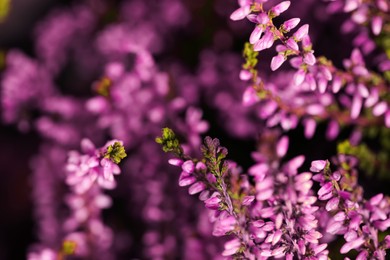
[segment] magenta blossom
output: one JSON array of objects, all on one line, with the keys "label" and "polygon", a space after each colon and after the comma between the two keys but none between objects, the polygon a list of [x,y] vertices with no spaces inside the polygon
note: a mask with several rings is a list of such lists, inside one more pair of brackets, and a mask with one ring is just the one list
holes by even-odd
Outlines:
[{"label": "magenta blossom", "polygon": [[88,139],[83,139],[81,142],[81,146],[82,154],[76,151],[70,151],[68,161],[66,168],[68,174],[66,178],[66,182],[73,187],[76,193],[83,193],[90,189],[94,183],[96,183],[103,188],[108,189],[115,189],[116,183],[114,179],[114,175],[118,175],[121,171],[118,165],[111,160],[110,155],[107,155],[109,147],[117,143],[121,144],[121,142],[111,141],[101,148],[100,149],[96,149],[93,143]]}]

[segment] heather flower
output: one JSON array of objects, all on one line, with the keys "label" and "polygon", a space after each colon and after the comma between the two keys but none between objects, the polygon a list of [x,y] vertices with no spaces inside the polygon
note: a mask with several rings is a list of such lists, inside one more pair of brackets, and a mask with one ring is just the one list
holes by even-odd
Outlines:
[{"label": "heather flower", "polygon": [[282,30],[288,32],[295,28],[299,23],[300,22],[300,18],[292,18],[288,20],[283,23],[281,27]]},{"label": "heather flower", "polygon": [[284,1],[279,4],[275,6],[270,9],[271,15],[272,16],[278,16],[282,13],[286,11],[290,6],[291,2],[289,1]]},{"label": "heather flower", "polygon": [[[77,57],[82,60],[81,64],[86,63],[92,68],[96,59],[91,53],[91,49],[87,48],[88,40],[97,24],[96,17],[94,17],[92,10],[86,6],[82,5],[77,5],[70,9],[57,10],[51,13],[42,21],[38,25],[35,31],[36,39],[36,52],[43,65],[51,74],[55,75],[59,74],[60,70],[64,67],[69,58],[67,54],[71,51],[76,52],[81,56]],[[89,67],[83,67],[84,73],[88,71]],[[76,37],[79,41],[73,41]],[[92,63],[88,63],[91,59]]]},{"label": "heather flower", "polygon": [[62,183],[64,171],[57,168],[65,165],[66,159],[66,150],[62,147],[46,143],[42,146],[38,155],[37,155],[31,160],[32,176],[31,180],[33,189],[32,192],[32,196],[34,204],[34,211],[33,211],[36,222],[36,227],[40,245],[50,248],[55,248],[60,242],[62,238],[61,235],[62,233],[61,226],[63,218],[59,211],[59,205],[58,201],[61,201],[61,193],[58,192],[58,188]]},{"label": "heather flower", "polygon": [[[299,255],[325,257],[328,253],[326,246],[317,247],[318,240],[323,235],[317,231],[317,219],[312,215],[317,209],[311,206],[316,202],[316,198],[311,195],[312,182],[310,173],[298,174],[298,168],[303,164],[304,156],[299,156],[287,162],[283,166],[279,166],[283,173],[279,173],[277,160],[271,167],[264,160],[249,169],[249,174],[254,175],[256,195],[246,195],[240,207],[235,203],[236,199],[225,193],[225,184],[220,181],[221,176],[229,176],[223,172],[230,169],[234,170],[220,161],[227,155],[225,148],[219,147],[219,142],[210,138],[205,138],[205,145],[202,149],[207,162],[205,167],[195,167],[191,159],[183,162],[176,159],[169,161],[175,165],[181,166],[183,171],[181,176],[190,174],[197,178],[196,186],[203,184],[202,189],[208,189],[213,192],[209,198],[203,191],[199,198],[204,201],[206,207],[215,211],[211,220],[214,224],[213,236],[224,236],[235,230],[239,230],[234,239],[225,243],[225,250],[222,254],[226,256],[231,255],[243,255],[249,257],[262,257],[271,256],[280,257],[288,255]],[[288,144],[288,137],[283,137],[279,142],[276,155],[283,156],[286,152]],[[218,182],[206,180],[200,174],[206,170],[210,172]],[[250,206],[250,218],[239,213],[244,210],[246,205]],[[289,206],[282,203],[287,198],[293,203]],[[249,221],[252,223],[247,231],[244,224]],[[293,208],[298,211],[303,213],[295,215]],[[296,243],[301,244],[300,248],[296,248]],[[220,183],[221,187],[213,185]],[[233,181],[233,174],[229,179]],[[298,230],[305,230],[303,234]],[[176,154],[182,157],[186,155]],[[248,190],[241,186],[244,191]]]},{"label": "heather flower", "polygon": [[31,124],[28,113],[34,109],[39,109],[42,102],[54,92],[51,79],[46,70],[36,61],[16,50],[13,50],[7,53],[7,68],[2,77],[1,88],[2,118],[6,124],[16,123],[21,131],[26,131],[31,128]]},{"label": "heather flower", "polygon": [[[339,155],[339,161],[340,165],[337,171],[332,173],[328,164],[323,161],[313,161],[311,171],[321,172],[313,177],[314,180],[320,182],[321,187],[318,191],[318,199],[327,201],[325,208],[328,212],[333,212],[333,216],[326,229],[328,233],[344,235],[346,242],[340,249],[340,253],[345,254],[354,249],[360,252],[359,257],[368,256],[369,253],[380,258],[378,259],[384,259],[385,252],[384,249],[388,247],[380,248],[378,240],[378,229],[382,231],[387,230],[390,226],[388,206],[388,201],[383,199],[383,194],[378,194],[366,202],[362,198],[362,188],[358,185],[355,167],[356,162],[344,156]],[[369,247],[375,248],[375,251],[367,252]],[[377,219],[378,223],[373,219]],[[379,204],[381,208],[378,208]]]},{"label": "heather flower", "polygon": [[90,189],[94,183],[96,183],[106,189],[115,189],[116,183],[113,176],[121,173],[120,168],[115,163],[120,161],[119,157],[123,159],[126,155],[123,150],[123,146],[120,142],[112,141],[108,143],[101,149],[96,149],[93,143],[87,139],[83,139],[81,143],[82,154],[76,151],[70,152],[66,169],[68,173],[66,181],[69,185],[73,186],[77,193],[83,193]]},{"label": "heather flower", "polygon": [[30,260],[54,260],[58,259],[57,252],[56,252],[53,250],[48,248],[44,248],[46,249],[43,249],[39,252],[32,252],[28,254],[27,259]]},{"label": "heather flower", "polygon": [[273,57],[271,61],[271,70],[274,71],[278,69],[283,63],[286,59],[283,54],[278,54],[278,55]]},{"label": "heather flower", "polygon": [[244,1],[239,1],[240,6],[241,7],[237,9],[231,14],[230,19],[235,20],[241,20],[245,18],[246,16],[250,14],[251,10],[251,5],[253,1],[254,0],[242,0]]}]

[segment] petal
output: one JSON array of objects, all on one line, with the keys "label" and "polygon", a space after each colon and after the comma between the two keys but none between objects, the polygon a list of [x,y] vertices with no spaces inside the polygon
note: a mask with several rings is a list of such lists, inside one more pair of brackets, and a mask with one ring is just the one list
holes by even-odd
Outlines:
[{"label": "petal", "polygon": [[387,103],[384,101],[383,101],[379,103],[374,106],[373,111],[372,110],[373,115],[377,116],[381,116],[382,115],[387,111],[388,107]]},{"label": "petal", "polygon": [[327,202],[326,206],[326,210],[328,211],[332,211],[337,209],[339,204],[339,200],[340,201],[338,197],[334,197],[336,198],[333,198]]},{"label": "petal", "polygon": [[180,187],[188,186],[189,185],[193,184],[196,180],[196,178],[192,176],[188,177],[181,178],[179,179],[179,183],[178,183]]},{"label": "petal", "polygon": [[374,35],[379,35],[381,33],[383,24],[383,20],[382,17],[378,16],[376,16],[372,18],[371,24],[371,28]]},{"label": "petal", "polygon": [[230,19],[234,21],[241,20],[245,18],[246,16],[250,14],[251,10],[250,11],[250,6],[244,6],[242,7],[241,7],[236,10],[231,14]]},{"label": "petal", "polygon": [[307,34],[308,36],[309,26],[308,24],[304,24],[306,25],[302,25],[293,35],[293,36],[297,41],[301,41]]},{"label": "petal", "polygon": [[282,158],[287,152],[289,144],[289,140],[287,136],[283,136],[278,142],[276,147],[276,151],[279,158]]},{"label": "petal", "polygon": [[248,86],[243,94],[242,101],[243,106],[247,107],[250,106],[254,105],[256,103],[260,100],[258,96],[257,95],[256,91],[254,90],[252,86],[249,87]]},{"label": "petal", "polygon": [[353,98],[351,110],[351,117],[352,119],[356,119],[359,115],[362,107],[362,97],[359,95],[355,94]]},{"label": "petal", "polygon": [[306,73],[303,69],[299,69],[294,75],[294,84],[297,86],[301,85],[304,81],[305,79]]},{"label": "petal", "polygon": [[366,240],[362,237],[361,237],[357,239],[347,243],[343,245],[344,246],[340,249],[340,253],[345,254],[349,252],[350,250],[355,249],[361,246],[365,241]]},{"label": "petal", "polygon": [[284,22],[282,26],[283,29],[288,32],[294,28],[299,24],[300,20],[299,18],[294,18],[290,19]]},{"label": "petal", "polygon": [[263,37],[254,45],[254,50],[257,51],[262,51],[262,50],[270,48],[273,45],[274,41],[274,37],[272,32],[268,31],[267,31]]},{"label": "petal", "polygon": [[195,183],[190,187],[188,192],[189,192],[190,195],[193,195],[202,191],[206,188],[206,185],[202,182],[197,182]]},{"label": "petal", "polygon": [[195,166],[192,160],[188,160],[184,162],[182,166],[182,170],[186,172],[191,174],[192,173],[194,172]]},{"label": "petal", "polygon": [[271,70],[274,71],[278,69],[284,62],[285,60],[286,62],[286,58],[283,54],[279,54],[275,56],[274,56],[271,61]]},{"label": "petal", "polygon": [[254,30],[252,32],[250,36],[249,41],[252,44],[256,44],[254,43],[258,42],[261,37],[264,30],[262,26],[256,26]]},{"label": "petal", "polygon": [[314,172],[318,172],[322,171],[325,167],[327,163],[327,161],[325,160],[315,160],[317,161],[312,161],[310,171]]},{"label": "petal", "polygon": [[286,11],[289,7],[291,3],[290,1],[284,1],[279,4],[275,6],[271,9],[271,12],[276,16],[277,16]]}]

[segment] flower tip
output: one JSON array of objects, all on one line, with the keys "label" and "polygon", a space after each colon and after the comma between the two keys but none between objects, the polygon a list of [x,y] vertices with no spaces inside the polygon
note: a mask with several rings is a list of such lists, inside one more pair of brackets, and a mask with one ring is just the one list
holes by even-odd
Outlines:
[{"label": "flower tip", "polygon": [[257,95],[255,90],[251,86],[247,88],[243,94],[242,100],[242,104],[246,107],[253,105],[259,101],[259,97]]},{"label": "flower tip", "polygon": [[244,81],[250,80],[252,77],[252,73],[251,75],[250,71],[246,70],[242,69],[244,70],[241,70],[239,74],[239,78]]},{"label": "flower tip", "polygon": [[284,12],[290,7],[291,3],[290,1],[284,1],[277,5],[272,8],[271,11],[275,14],[273,15],[277,16]]},{"label": "flower tip", "polygon": [[286,59],[283,54],[279,54],[275,56],[274,56],[271,61],[271,70],[274,71],[278,69],[284,62]]},{"label": "flower tip", "polygon": [[243,19],[248,15],[250,14],[251,10],[250,11],[250,6],[244,6],[242,7],[241,7],[236,10],[230,15],[230,19],[234,21],[242,20]]},{"label": "flower tip", "polygon": [[327,162],[326,160],[314,160],[316,161],[312,161],[310,171],[315,172],[319,172],[323,170],[326,166]]},{"label": "flower tip", "polygon": [[374,16],[372,20],[371,27],[373,34],[377,36],[381,33],[383,24],[383,19],[381,17],[377,16]]},{"label": "flower tip", "polygon": [[277,144],[276,151],[279,158],[283,157],[287,152],[289,144],[289,140],[287,136],[283,136],[279,141]]},{"label": "flower tip", "polygon": [[174,166],[180,166],[184,163],[183,162],[181,159],[173,158],[174,159],[170,159],[169,158],[168,163]]}]

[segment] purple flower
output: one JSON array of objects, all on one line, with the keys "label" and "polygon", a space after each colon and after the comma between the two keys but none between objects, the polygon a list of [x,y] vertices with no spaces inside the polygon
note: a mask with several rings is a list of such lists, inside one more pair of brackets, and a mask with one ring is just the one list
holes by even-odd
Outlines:
[{"label": "purple flower", "polygon": [[259,41],[261,37],[263,32],[264,32],[264,28],[261,26],[256,26],[254,30],[252,32],[250,36],[249,41],[251,44],[255,44]]},{"label": "purple flower", "polygon": [[220,215],[216,220],[212,234],[215,236],[222,236],[226,235],[226,233],[231,231],[234,230],[235,227],[237,223],[235,218],[234,217],[229,215],[226,211],[225,211],[220,214]]},{"label": "purple flower", "polygon": [[371,25],[372,31],[374,35],[379,35],[381,32],[383,24],[383,20],[382,17],[378,16],[376,16],[372,18]]},{"label": "purple flower", "polygon": [[70,152],[66,169],[68,173],[66,180],[67,183],[74,188],[77,193],[84,193],[87,191],[96,183],[100,186],[106,189],[111,189],[115,188],[116,184],[114,176],[120,174],[120,168],[112,161],[108,158],[104,158],[102,155],[102,150],[106,150],[114,141],[109,142],[101,149],[96,149],[93,143],[88,139],[83,139],[81,143],[82,154],[76,151]]},{"label": "purple flower", "polygon": [[217,194],[214,195],[210,197],[211,198],[205,200],[204,203],[205,203],[205,207],[211,209],[215,210],[219,209],[220,204],[221,200],[218,196]]},{"label": "purple flower", "polygon": [[242,99],[242,104],[245,106],[251,106],[258,102],[260,100],[258,96],[257,95],[256,91],[254,90],[252,86],[251,86],[247,88],[246,89],[243,94]]},{"label": "purple flower", "polygon": [[323,160],[316,160],[318,161],[313,161],[311,164],[311,166],[310,171],[314,172],[318,172],[322,171],[325,167],[327,163],[327,161]]},{"label": "purple flower", "polygon": [[282,29],[287,32],[288,32],[293,29],[299,24],[300,20],[299,18],[293,18],[291,19],[290,19],[286,21],[282,24]]},{"label": "purple flower", "polygon": [[274,16],[278,16],[282,13],[286,11],[289,7],[291,3],[290,1],[284,1],[275,6],[270,9],[272,10],[270,10]]},{"label": "purple flower", "polygon": [[250,9],[250,5],[244,5],[236,10],[230,15],[230,19],[234,21],[241,20],[243,19],[250,14],[251,10]]},{"label": "purple flower", "polygon": [[278,69],[284,62],[285,60],[286,62],[286,57],[282,54],[278,54],[278,55],[273,57],[271,61],[271,70],[274,71]]},{"label": "purple flower", "polygon": [[229,241],[225,243],[224,247],[224,251],[222,252],[222,256],[229,256],[233,255],[238,251],[241,246],[241,243],[238,238],[237,240],[236,238],[234,239]]},{"label": "purple flower", "polygon": [[27,259],[30,260],[56,260],[58,259],[57,252],[52,249],[46,248],[44,249],[43,249],[39,252],[32,252],[28,254]]},{"label": "purple flower", "polygon": [[272,32],[268,30],[269,31],[266,31],[264,35],[254,46],[254,50],[257,51],[262,51],[262,50],[270,48],[273,44],[274,42],[274,36]]},{"label": "purple flower", "polygon": [[309,27],[309,25],[307,24],[303,25],[293,34],[294,39],[297,41],[301,41],[304,37],[308,35]]},{"label": "purple flower", "polygon": [[354,240],[353,240],[343,245],[344,246],[340,249],[340,253],[345,254],[349,252],[351,250],[360,247],[365,241],[366,240],[362,237],[361,237]]},{"label": "purple flower", "polygon": [[287,136],[283,136],[279,141],[276,146],[277,154],[280,157],[284,157],[287,152],[289,143],[289,140]]}]

